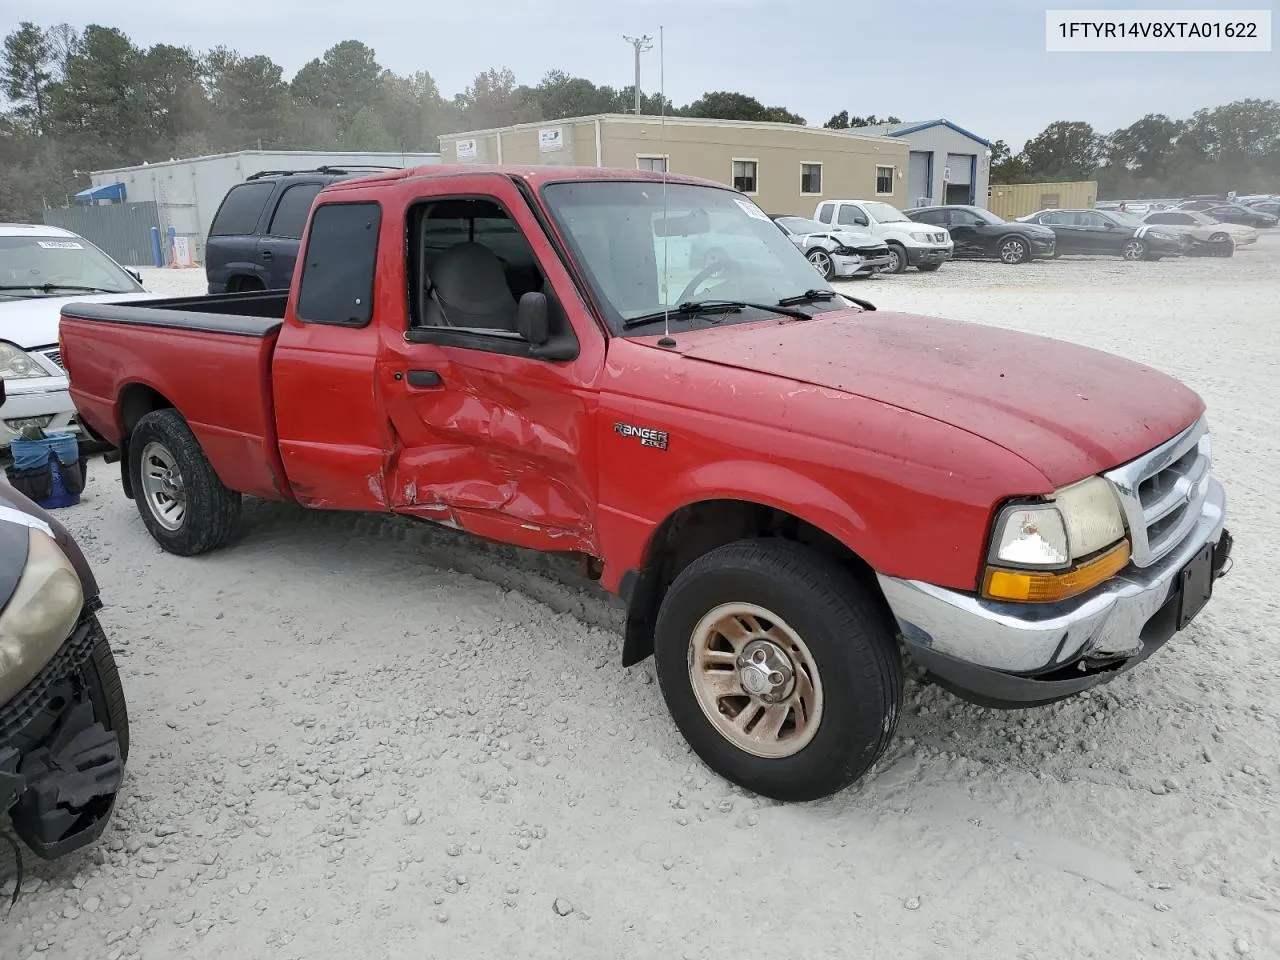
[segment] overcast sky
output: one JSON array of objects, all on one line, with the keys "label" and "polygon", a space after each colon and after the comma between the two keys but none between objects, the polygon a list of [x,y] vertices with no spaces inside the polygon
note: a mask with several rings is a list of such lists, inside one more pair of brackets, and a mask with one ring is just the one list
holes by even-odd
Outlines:
[{"label": "overcast sky", "polygon": [[[633,52],[621,35],[652,34],[655,48],[642,59],[642,89],[656,89],[659,79],[658,32],[664,26],[666,94],[681,105],[712,89],[737,90],[795,111],[818,125],[839,110],[916,120],[944,117],[988,139],[1006,139],[1015,149],[1054,120],[1085,120],[1105,133],[1155,111],[1182,118],[1196,109],[1248,97],[1273,98],[1280,94],[1280,51],[1245,54],[1046,54],[1043,11],[1062,8],[1120,9],[1179,6],[1135,0],[1045,3],[1034,0],[694,0],[557,0],[546,4],[515,0],[450,1],[380,0],[365,7],[346,0],[267,0],[249,6],[167,0],[133,0],[107,7],[99,0],[9,0],[12,19],[118,26],[143,46],[159,42],[205,49],[222,43],[248,54],[264,53],[282,65],[287,77],[332,44],[353,37],[373,47],[381,64],[403,73],[426,68],[447,97],[465,88],[476,73],[489,67],[510,67],[521,82],[533,84],[555,67],[612,87],[629,85],[633,75]],[[1275,0],[1231,3],[1200,0],[1194,8],[1275,8]]]}]

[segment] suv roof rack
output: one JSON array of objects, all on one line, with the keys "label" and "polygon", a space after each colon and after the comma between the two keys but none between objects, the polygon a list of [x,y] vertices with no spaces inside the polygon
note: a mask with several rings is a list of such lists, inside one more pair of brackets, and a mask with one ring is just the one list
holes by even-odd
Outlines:
[{"label": "suv roof rack", "polygon": [[395,170],[403,168],[392,165],[345,165],[341,167],[323,165],[313,169],[303,170],[265,170],[254,173],[245,178],[246,182],[271,177],[297,175],[311,173],[331,175],[341,175],[359,170]]}]

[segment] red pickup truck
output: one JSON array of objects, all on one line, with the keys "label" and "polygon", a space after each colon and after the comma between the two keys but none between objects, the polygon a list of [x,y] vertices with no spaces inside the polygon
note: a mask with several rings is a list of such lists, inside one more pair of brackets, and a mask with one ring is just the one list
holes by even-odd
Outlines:
[{"label": "red pickup truck", "polygon": [[749,197],[711,181],[631,171],[445,166],[377,174],[324,188],[312,209],[289,292],[65,307],[60,340],[73,398],[88,429],[115,446],[124,485],[152,536],[169,552],[190,556],[222,546],[235,531],[242,496],[292,501],[312,509],[395,512],[519,546],[580,555],[589,573],[628,602],[623,665],[654,655],[661,688],[676,725],[709,767],[751,790],[780,799],[821,798],[859,779],[886,749],[902,707],[904,654],[960,696],[1004,708],[1048,703],[1117,677],[1147,657],[1199,612],[1226,568],[1231,544],[1200,397],[1167,375],[1098,351],[987,326],[885,312],[835,291]]}]

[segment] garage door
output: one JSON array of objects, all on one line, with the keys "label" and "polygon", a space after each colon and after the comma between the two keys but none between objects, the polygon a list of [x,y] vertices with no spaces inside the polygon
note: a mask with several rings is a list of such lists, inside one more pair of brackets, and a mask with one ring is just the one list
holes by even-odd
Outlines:
[{"label": "garage door", "polygon": [[949,173],[949,183],[956,185],[969,185],[971,181],[971,166],[975,155],[948,154],[947,161]]},{"label": "garage door", "polygon": [[931,198],[930,171],[930,162],[932,154],[928,152],[912,151],[909,155],[908,186],[908,199],[910,203],[914,203],[920,198]]}]

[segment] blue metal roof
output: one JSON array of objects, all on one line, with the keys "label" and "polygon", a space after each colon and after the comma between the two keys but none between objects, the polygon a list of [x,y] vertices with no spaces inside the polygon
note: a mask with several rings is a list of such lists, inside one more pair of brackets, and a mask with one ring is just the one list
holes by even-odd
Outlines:
[{"label": "blue metal roof", "polygon": [[104,200],[123,201],[126,196],[125,184],[120,182],[94,187],[90,187],[75,194],[75,201],[91,201]]},{"label": "blue metal roof", "polygon": [[902,137],[926,129],[941,125],[945,126],[958,133],[983,145],[989,149],[992,145],[989,141],[945,119],[938,119],[930,121],[921,122],[890,132],[886,132],[885,136],[896,137]]}]

